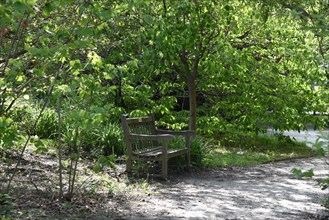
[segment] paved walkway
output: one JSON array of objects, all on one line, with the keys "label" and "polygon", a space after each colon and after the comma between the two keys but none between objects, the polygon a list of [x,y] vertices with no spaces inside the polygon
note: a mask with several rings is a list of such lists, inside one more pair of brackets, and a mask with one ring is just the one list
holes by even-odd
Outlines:
[{"label": "paved walkway", "polygon": [[[295,131],[285,131],[283,134],[291,137],[292,138],[296,139],[297,141],[304,142],[309,146],[312,146],[317,140],[319,138],[319,141],[327,141],[319,137],[323,132],[328,133],[329,131],[329,129],[324,129],[326,130],[321,131],[310,129],[307,131],[299,131],[301,132]],[[269,130],[270,133],[274,133],[276,132],[270,129]]]}]

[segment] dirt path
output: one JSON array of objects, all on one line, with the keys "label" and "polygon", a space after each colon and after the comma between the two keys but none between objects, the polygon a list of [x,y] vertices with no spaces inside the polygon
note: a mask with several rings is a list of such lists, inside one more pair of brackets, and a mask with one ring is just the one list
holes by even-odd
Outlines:
[{"label": "dirt path", "polygon": [[[148,218],[175,219],[184,219],[188,218],[205,219],[214,219],[237,220],[248,219],[252,220],[277,219],[329,219],[329,213],[320,204],[324,196],[329,194],[329,190],[321,190],[316,181],[317,179],[327,177],[329,174],[328,166],[323,158],[304,158],[271,163],[250,167],[238,168],[236,167],[205,171],[179,176],[171,177],[169,182],[154,186],[153,191],[158,193],[133,199],[120,207],[121,215],[124,219]],[[300,141],[315,142],[318,134],[315,130],[302,133],[290,132],[286,133]],[[315,175],[313,179],[299,179],[290,172],[294,168],[299,168],[305,171],[310,169],[314,170]]]},{"label": "dirt path", "polygon": [[[124,176],[114,176],[112,181],[117,181],[117,185],[123,187],[110,193],[93,193],[88,197],[82,192],[76,195],[76,200],[63,205],[59,204],[56,199],[56,182],[57,162],[56,157],[41,155],[26,154],[21,167],[13,184],[14,215],[12,219],[219,219],[230,220],[299,219],[329,219],[329,214],[321,204],[322,197],[329,194],[329,190],[322,191],[315,180],[329,176],[329,167],[323,158],[310,158],[296,159],[247,167],[234,167],[171,175],[168,182],[155,181],[145,182],[145,188],[140,189],[143,184],[133,184]],[[305,171],[313,168],[315,175],[314,179],[298,179],[290,172],[294,168],[299,168]],[[0,188],[4,186],[4,173],[0,173]],[[115,188],[115,184],[109,184],[104,187],[109,191],[111,187]],[[4,164],[0,165],[0,171],[4,170]],[[123,164],[120,169],[118,173],[125,169]]]},{"label": "dirt path", "polygon": [[[322,197],[329,191],[322,191],[314,180],[298,179],[291,174],[291,168],[301,167],[303,170],[314,169],[315,175],[315,179],[323,177],[329,174],[328,168],[323,159],[315,158],[308,158],[277,162],[272,164],[265,164],[253,167],[241,168],[229,168],[225,169],[201,172],[183,176],[179,176],[167,183],[155,186],[153,190],[158,193],[132,199],[124,204],[119,208],[121,218],[128,219],[144,218],[179,219],[193,218],[200,219],[262,219],[326,219],[327,214],[324,209],[320,204]],[[94,216],[90,219],[101,219]]]}]

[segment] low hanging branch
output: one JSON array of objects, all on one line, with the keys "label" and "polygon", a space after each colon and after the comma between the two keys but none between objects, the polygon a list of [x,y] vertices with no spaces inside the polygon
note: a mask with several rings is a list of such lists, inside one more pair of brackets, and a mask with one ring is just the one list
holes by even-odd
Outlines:
[{"label": "low hanging branch", "polygon": [[[11,186],[12,181],[16,173],[21,162],[26,149],[28,144],[30,140],[32,135],[30,131],[26,140],[23,148],[18,159],[18,161],[13,171],[13,172],[8,181],[8,184],[6,188],[5,193],[8,194]],[[42,107],[40,112],[32,127],[32,130],[34,130],[40,119],[43,113],[49,102],[51,94],[53,93],[54,87],[56,81],[54,80],[49,89],[48,93],[46,97],[46,100]],[[60,74],[60,70],[61,70],[63,66],[62,63],[56,75],[55,79],[58,79]]]},{"label": "low hanging branch", "polygon": [[0,59],[0,64],[3,63],[7,62],[6,63],[8,62],[6,61],[13,58],[17,58],[21,56],[22,55],[23,55],[29,51],[26,50],[23,50],[19,51],[15,53],[8,56],[7,57],[6,59]]},{"label": "low hanging branch", "polygon": [[[12,57],[12,53],[13,55],[17,49],[18,46],[21,39],[22,39],[24,28],[21,26],[23,25],[18,25],[14,36],[11,40],[11,42],[9,50],[5,59],[0,63],[5,63],[2,65],[2,69],[0,72],[0,78],[4,78],[5,76],[5,71],[7,68],[9,61]],[[4,114],[4,105],[6,101],[7,100],[3,97],[4,98],[0,98],[0,116]],[[19,22],[21,24],[24,20],[26,23],[29,17],[29,14],[27,14],[25,19],[23,18],[21,18]],[[1,90],[0,91],[4,96],[7,91],[6,87],[5,89]]]},{"label": "low hanging branch", "polygon": [[[23,35],[23,32],[25,28],[21,25],[18,25],[13,38],[11,42],[11,44],[8,52],[7,55],[6,59],[4,60],[4,64],[2,69],[0,73],[0,77],[5,77],[5,71],[8,65],[10,57],[11,59],[13,55],[11,54],[14,54]],[[27,14],[25,19],[23,18],[22,17],[19,21],[20,24],[24,22],[26,23],[27,22],[29,18],[29,14]]]},{"label": "low hanging branch", "polygon": [[[57,150],[58,148],[58,153],[59,171],[59,200],[61,200],[63,196],[63,183],[62,166],[62,153],[61,136],[61,121],[62,123],[61,116],[61,103],[63,99],[63,95],[61,94],[59,98],[57,109],[58,121],[57,134],[58,140],[57,138],[58,143]],[[66,74],[64,75],[66,76]],[[64,78],[66,79],[66,77]]]}]

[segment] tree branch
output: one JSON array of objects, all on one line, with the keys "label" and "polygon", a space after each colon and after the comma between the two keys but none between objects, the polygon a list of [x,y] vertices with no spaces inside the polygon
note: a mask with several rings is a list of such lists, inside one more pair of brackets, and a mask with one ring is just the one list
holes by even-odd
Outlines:
[{"label": "tree branch", "polygon": [[295,10],[298,14],[301,19],[304,20],[305,18],[309,18],[309,19],[313,20],[313,16],[308,13],[305,9],[299,6],[294,6],[286,3],[282,3],[283,7],[287,8],[291,10]]},{"label": "tree branch", "polygon": [[[191,72],[187,57],[187,53],[185,49],[179,56],[182,63],[184,67],[185,71],[185,72],[187,75],[188,76],[192,75],[191,74]],[[184,75],[183,73],[182,75]]]},{"label": "tree branch", "polygon": [[166,0],[163,0],[164,13],[164,17],[166,17],[167,11]]},{"label": "tree branch", "polygon": [[8,59],[15,58],[16,58],[28,52],[26,51],[28,50],[22,50],[18,52],[17,52],[14,54],[8,56],[7,59],[2,59],[1,61],[0,59],[0,64],[6,62],[6,60]]}]

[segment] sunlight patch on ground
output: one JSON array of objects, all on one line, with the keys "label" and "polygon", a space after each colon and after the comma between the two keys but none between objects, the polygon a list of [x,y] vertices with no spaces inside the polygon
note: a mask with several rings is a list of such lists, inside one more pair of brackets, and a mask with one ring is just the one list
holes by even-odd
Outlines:
[{"label": "sunlight patch on ground", "polygon": [[[296,179],[290,172],[292,166],[298,166],[295,164],[290,164],[282,163],[273,168],[274,172],[270,169],[264,173],[257,170],[244,172],[244,176],[238,175],[232,179],[228,179],[220,178],[221,173],[219,171],[219,177],[210,179],[200,177],[199,179],[187,178],[183,182],[172,185],[170,192],[159,189],[161,198],[157,197],[151,197],[149,202],[155,205],[158,212],[163,213],[163,217],[182,218],[188,218],[192,217],[197,218],[236,219],[293,219],[303,213],[317,213],[324,209],[320,204],[321,198],[326,193],[319,188],[314,180],[304,179]],[[325,164],[318,160],[322,165],[320,168],[326,169]],[[307,167],[313,165],[307,164],[303,165]]]}]

